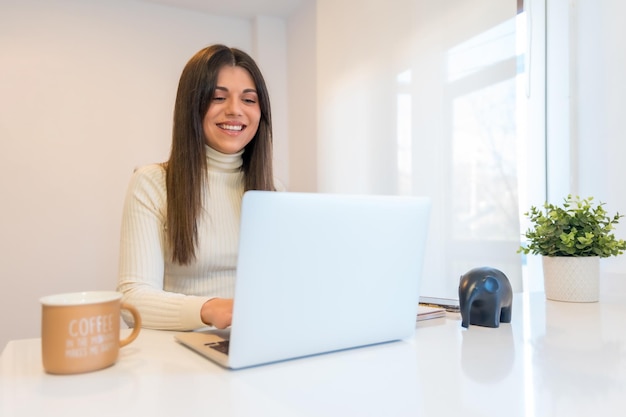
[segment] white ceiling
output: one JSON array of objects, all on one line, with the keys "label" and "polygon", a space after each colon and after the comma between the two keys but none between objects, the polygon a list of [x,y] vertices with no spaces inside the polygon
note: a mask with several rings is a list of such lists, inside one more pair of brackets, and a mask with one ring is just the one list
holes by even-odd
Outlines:
[{"label": "white ceiling", "polygon": [[260,15],[265,16],[287,17],[302,4],[306,1],[314,1],[312,0],[142,0],[140,1],[148,2],[181,8],[199,11],[215,15],[223,15],[248,18]]}]

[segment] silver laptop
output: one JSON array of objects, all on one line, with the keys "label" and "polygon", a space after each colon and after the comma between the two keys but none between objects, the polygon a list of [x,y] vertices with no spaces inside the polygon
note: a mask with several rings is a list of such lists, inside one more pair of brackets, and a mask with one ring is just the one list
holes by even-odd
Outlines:
[{"label": "silver laptop", "polygon": [[239,250],[232,325],[228,330],[179,333],[175,338],[181,343],[225,367],[235,369],[408,338],[415,332],[421,276],[430,211],[430,199],[419,197],[347,195],[333,194],[248,191],[243,196]]}]

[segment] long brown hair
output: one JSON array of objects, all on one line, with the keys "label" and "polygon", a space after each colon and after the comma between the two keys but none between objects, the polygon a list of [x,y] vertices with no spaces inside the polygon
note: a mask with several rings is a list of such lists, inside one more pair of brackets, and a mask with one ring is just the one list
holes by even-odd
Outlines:
[{"label": "long brown hair", "polygon": [[202,207],[202,191],[206,184],[206,168],[205,139],[202,122],[211,102],[215,89],[219,71],[225,66],[238,66],[247,70],[255,83],[261,112],[259,127],[254,137],[245,148],[243,155],[244,190],[274,190],[272,159],[272,131],[270,101],[265,81],[258,67],[252,58],[243,51],[221,45],[212,45],[197,52],[188,62],[182,72],[179,82],[174,111],[172,146],[169,160],[164,164],[166,171],[167,203],[167,226],[166,235],[172,251],[172,260],[180,264],[188,264],[195,260],[195,250],[198,239],[197,220]]}]

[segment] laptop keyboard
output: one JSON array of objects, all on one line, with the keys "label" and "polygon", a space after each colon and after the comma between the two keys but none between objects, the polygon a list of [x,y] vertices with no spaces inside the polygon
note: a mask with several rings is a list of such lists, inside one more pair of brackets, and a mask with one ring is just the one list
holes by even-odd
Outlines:
[{"label": "laptop keyboard", "polygon": [[205,345],[222,353],[227,355],[229,350],[229,340],[223,340],[223,341],[207,343]]}]

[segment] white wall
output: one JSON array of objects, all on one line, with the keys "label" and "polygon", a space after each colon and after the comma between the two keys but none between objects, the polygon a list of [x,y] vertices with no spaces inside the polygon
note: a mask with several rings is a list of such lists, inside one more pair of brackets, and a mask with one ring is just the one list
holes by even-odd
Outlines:
[{"label": "white wall", "polygon": [[[624,159],[626,155],[626,143],[624,129],[624,97],[626,97],[626,84],[623,77],[626,72],[626,56],[623,43],[626,33],[623,18],[626,14],[626,3],[619,0],[604,0],[593,2],[579,0],[574,4],[578,31],[575,38],[577,47],[577,78],[575,86],[577,93],[577,112],[576,116],[579,144],[578,156],[579,166],[579,188],[581,195],[594,195],[598,199],[607,203],[607,209],[612,213],[618,211],[622,214],[626,214],[626,188],[624,184]],[[603,260],[603,267],[606,272],[626,273],[626,256]],[[626,239],[626,218],[623,218],[616,232],[617,237]]]},{"label": "white wall", "polygon": [[[607,210],[612,214],[616,212],[626,215],[626,189],[623,184],[623,158],[626,153],[626,143],[624,136],[623,98],[626,94],[626,84],[622,81],[626,68],[626,57],[622,43],[626,33],[621,17],[626,11],[626,6],[621,0],[603,0],[595,2],[580,0],[548,0],[548,127],[548,142],[553,144],[548,151],[548,160],[552,165],[549,177],[549,200],[559,203],[568,193],[594,197],[596,201],[605,202]],[[626,256],[602,259],[601,268],[607,273],[626,273]],[[616,229],[616,237],[626,239],[626,217]]]},{"label": "white wall", "polygon": [[313,192],[318,191],[318,158],[317,105],[318,101],[317,92],[317,10],[316,1],[308,1],[288,19],[287,30],[288,34],[287,39],[288,73],[289,77],[288,88],[289,118],[288,132],[289,142],[289,178],[291,191]]},{"label": "white wall", "polygon": [[[4,298],[0,306],[0,350],[9,339],[38,337],[40,320],[39,298],[45,294],[96,289],[114,289],[117,277],[119,229],[122,204],[127,184],[135,166],[165,160],[169,153],[173,104],[180,71],[194,52],[209,44],[219,42],[255,53],[273,91],[274,121],[281,160],[276,164],[279,175],[286,176],[286,69],[284,24],[269,18],[256,21],[219,17],[141,2],[116,0],[99,1],[65,0],[1,0],[0,5],[0,242],[0,260]],[[269,54],[266,45],[275,45]]]}]

